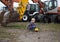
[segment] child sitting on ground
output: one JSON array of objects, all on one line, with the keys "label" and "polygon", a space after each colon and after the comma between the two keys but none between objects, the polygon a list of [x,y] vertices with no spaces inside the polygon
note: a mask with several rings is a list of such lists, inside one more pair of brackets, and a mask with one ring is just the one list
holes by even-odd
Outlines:
[{"label": "child sitting on ground", "polygon": [[28,27],[28,30],[34,31],[34,30],[36,27],[35,22],[35,18],[32,18],[30,24],[29,22],[27,29]]}]

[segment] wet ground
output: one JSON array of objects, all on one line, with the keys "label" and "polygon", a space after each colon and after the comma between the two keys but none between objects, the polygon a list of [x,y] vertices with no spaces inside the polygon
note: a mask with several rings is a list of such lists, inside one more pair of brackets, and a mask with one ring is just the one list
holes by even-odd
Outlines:
[{"label": "wet ground", "polygon": [[0,25],[0,42],[60,42],[60,24],[56,24],[52,23],[49,24],[45,23],[47,24],[41,23],[36,23],[36,24],[39,29],[40,27],[39,32],[35,32],[29,31],[26,29],[26,25],[29,23],[25,23],[21,22],[22,23],[12,23],[10,24],[6,27],[1,27]]}]

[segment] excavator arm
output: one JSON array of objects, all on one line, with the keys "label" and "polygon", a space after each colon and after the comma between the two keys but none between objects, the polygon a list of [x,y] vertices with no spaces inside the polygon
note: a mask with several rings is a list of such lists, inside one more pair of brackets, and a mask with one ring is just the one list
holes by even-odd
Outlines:
[{"label": "excavator arm", "polygon": [[22,0],[19,2],[19,6],[17,7],[17,11],[20,15],[20,19],[21,21],[26,10],[28,4],[28,0]]},{"label": "excavator arm", "polygon": [[42,0],[31,0],[35,3],[38,3],[41,9],[42,7],[43,9],[44,5],[41,1]]},{"label": "excavator arm", "polygon": [[20,21],[23,17],[24,13],[25,13],[28,2],[28,0],[0,0],[5,6],[7,6],[9,11],[12,11],[13,7],[13,2],[18,2],[19,4],[18,8],[17,6],[17,11],[20,15]]},{"label": "excavator arm", "polygon": [[[14,21],[16,21],[17,20],[18,22],[18,17],[20,21],[23,17],[24,13],[25,13],[28,2],[28,0],[0,0],[4,5],[8,7],[8,11],[4,12],[6,11],[1,11],[4,13],[0,14],[1,17],[2,15],[2,20],[0,19],[1,20],[1,24],[2,26],[6,26],[9,22]],[[18,11],[13,11],[12,13],[13,6],[13,2],[19,2],[19,6],[17,8]],[[17,12],[18,12],[18,13],[17,14]],[[8,21],[7,22],[7,20],[8,20]]]},{"label": "excavator arm", "polygon": [[40,8],[40,13],[44,14],[44,9],[43,11],[44,5],[45,4],[40,1],[42,0],[32,0],[34,3],[38,3]]},{"label": "excavator arm", "polygon": [[0,0],[5,6],[7,6],[9,11],[11,11],[13,8],[13,2],[20,2],[22,0]]}]

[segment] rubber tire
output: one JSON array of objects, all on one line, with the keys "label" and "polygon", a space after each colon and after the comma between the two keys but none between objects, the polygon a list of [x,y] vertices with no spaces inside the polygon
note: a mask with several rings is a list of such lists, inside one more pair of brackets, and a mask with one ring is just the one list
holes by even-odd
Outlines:
[{"label": "rubber tire", "polygon": [[28,22],[28,16],[26,15],[24,15],[22,19],[22,21],[26,22],[27,20]]},{"label": "rubber tire", "polygon": [[35,15],[34,18],[35,18],[37,22],[41,22],[42,24],[43,20],[43,14],[37,14],[39,15]]},{"label": "rubber tire", "polygon": [[43,21],[44,23],[48,23],[48,16],[46,15],[43,16]]},{"label": "rubber tire", "polygon": [[43,21],[43,14],[39,14],[38,16],[38,20],[41,24]]},{"label": "rubber tire", "polygon": [[51,22],[56,23],[57,19],[56,20],[57,16],[58,15],[52,15],[51,18]]}]

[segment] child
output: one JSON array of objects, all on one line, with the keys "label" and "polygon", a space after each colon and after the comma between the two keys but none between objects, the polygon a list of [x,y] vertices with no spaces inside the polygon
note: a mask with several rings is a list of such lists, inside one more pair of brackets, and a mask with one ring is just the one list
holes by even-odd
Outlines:
[{"label": "child", "polygon": [[35,22],[35,18],[32,18],[30,23],[29,23],[27,28],[32,31],[34,31],[34,30],[36,27]]}]

